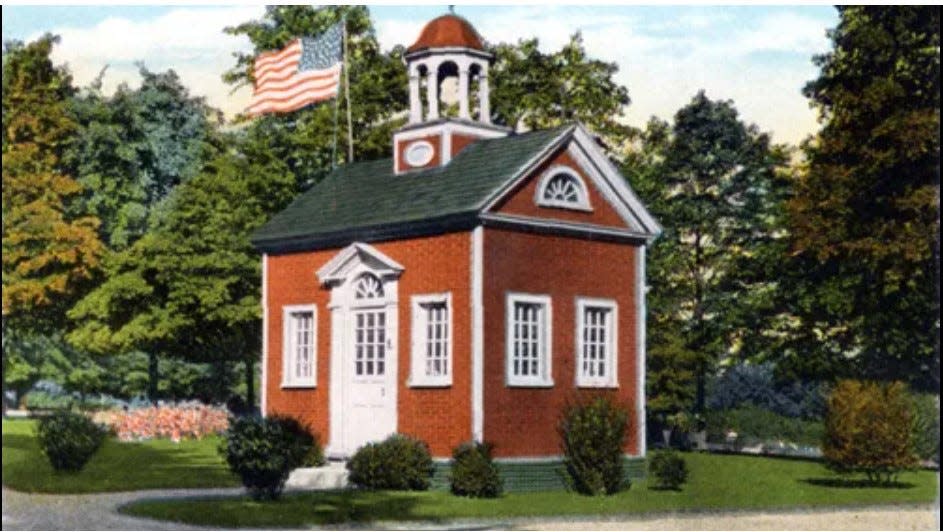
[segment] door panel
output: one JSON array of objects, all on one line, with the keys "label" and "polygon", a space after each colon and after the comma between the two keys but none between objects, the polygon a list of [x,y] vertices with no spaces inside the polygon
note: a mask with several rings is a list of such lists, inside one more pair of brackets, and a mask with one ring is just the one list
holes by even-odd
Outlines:
[{"label": "door panel", "polygon": [[386,309],[354,310],[352,322],[350,359],[346,363],[347,384],[346,437],[347,448],[351,453],[367,442],[378,441],[395,432],[396,418],[391,364],[395,364],[395,350],[389,334],[389,321]]}]

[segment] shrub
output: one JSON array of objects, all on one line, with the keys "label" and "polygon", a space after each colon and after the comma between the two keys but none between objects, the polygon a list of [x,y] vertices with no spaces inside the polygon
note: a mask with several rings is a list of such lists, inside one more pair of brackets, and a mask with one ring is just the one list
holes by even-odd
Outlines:
[{"label": "shrub", "polygon": [[682,484],[686,482],[688,475],[688,470],[685,462],[682,456],[675,452],[671,451],[659,451],[654,453],[649,461],[649,473],[653,481],[651,487],[658,489],[667,489],[678,490]]},{"label": "shrub", "polygon": [[605,398],[597,398],[591,402],[566,405],[559,428],[564,456],[564,464],[571,488],[580,493],[591,495],[614,494],[623,488],[623,449],[628,423],[628,415],[624,408],[618,407]]},{"label": "shrub", "polygon": [[278,498],[291,471],[304,464],[306,458],[311,451],[309,440],[299,435],[298,428],[303,426],[289,418],[274,416],[263,419],[248,417],[231,420],[220,449],[232,471],[239,476],[252,497],[257,500]]},{"label": "shrub", "polygon": [[788,417],[750,405],[738,408],[720,411],[709,411],[704,414],[707,424],[708,440],[714,442],[725,442],[728,431],[736,432],[738,437],[735,443],[739,445],[751,445],[762,442],[779,440],[804,445],[820,445],[824,432],[823,422]]},{"label": "shrub", "polygon": [[303,455],[301,467],[316,467],[323,466],[326,462],[319,436],[314,434],[308,426],[303,424],[296,419],[288,416],[280,415],[273,415],[268,418],[270,421],[280,423],[282,427],[296,438],[299,445],[306,447],[309,450]]},{"label": "shrub", "polygon": [[22,400],[22,406],[29,410],[44,410],[67,409],[71,407],[74,401],[70,395],[62,393],[56,394],[41,390],[35,390],[27,393]]},{"label": "shrub", "polygon": [[464,496],[490,498],[498,497],[503,489],[503,483],[497,468],[492,459],[492,447],[489,443],[473,442],[466,442],[454,449],[450,480],[452,494]]},{"label": "shrub", "polygon": [[920,459],[934,461],[939,464],[940,429],[939,396],[934,394],[915,394],[914,399],[915,412],[914,435],[914,441],[915,451]]},{"label": "shrub", "polygon": [[42,418],[37,425],[37,435],[40,447],[49,460],[54,469],[66,471],[80,471],[101,445],[106,435],[106,430],[96,424],[84,415],[64,411]]},{"label": "shrub", "polygon": [[832,469],[841,473],[864,473],[871,482],[889,483],[895,479],[899,471],[916,466],[917,462],[913,447],[912,433],[914,420],[913,402],[904,383],[877,383],[846,380],[838,383],[829,397],[825,423],[826,431],[822,449],[827,465]]},{"label": "shrub", "polygon": [[370,489],[412,490],[426,490],[429,486],[434,467],[427,445],[420,440],[395,433],[382,442],[366,444],[356,451],[346,466],[350,473],[349,480],[359,487]]}]

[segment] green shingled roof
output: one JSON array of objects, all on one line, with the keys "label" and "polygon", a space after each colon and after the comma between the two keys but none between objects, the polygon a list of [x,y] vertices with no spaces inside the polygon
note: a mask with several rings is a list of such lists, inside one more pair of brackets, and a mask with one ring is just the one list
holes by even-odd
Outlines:
[{"label": "green shingled roof", "polygon": [[456,219],[464,215],[475,215],[496,190],[519,174],[531,162],[574,127],[570,125],[496,139],[481,140],[471,144],[444,166],[395,176],[391,159],[354,163],[338,168],[318,184],[299,196],[285,209],[274,216],[251,236],[252,243],[259,249],[285,249],[285,245],[296,248],[303,244],[315,244],[327,238],[360,240],[382,226],[386,232],[392,228],[439,219]]}]

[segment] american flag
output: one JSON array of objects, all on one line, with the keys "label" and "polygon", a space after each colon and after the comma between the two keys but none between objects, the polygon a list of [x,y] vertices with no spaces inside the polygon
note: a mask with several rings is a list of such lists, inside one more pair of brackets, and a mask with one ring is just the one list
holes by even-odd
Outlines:
[{"label": "american flag", "polygon": [[255,115],[273,112],[290,112],[310,104],[337,96],[342,65],[342,27],[340,21],[317,38],[302,37],[294,40],[281,50],[263,53],[255,59],[253,70],[255,81],[255,90],[247,112]]}]

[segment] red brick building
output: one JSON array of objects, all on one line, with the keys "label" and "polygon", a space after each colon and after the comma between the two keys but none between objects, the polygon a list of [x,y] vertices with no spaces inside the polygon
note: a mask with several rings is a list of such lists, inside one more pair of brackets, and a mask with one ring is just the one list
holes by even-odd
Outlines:
[{"label": "red brick building", "polygon": [[[586,129],[578,124],[520,134],[490,123],[488,71],[491,60],[475,30],[459,16],[447,15],[431,21],[405,55],[410,81],[410,122],[393,135],[393,159],[355,163],[339,168],[256,231],[252,242],[263,254],[264,341],[262,411],[299,416],[322,435],[328,456],[347,457],[363,444],[399,431],[427,441],[434,457],[446,459],[457,444],[473,439],[490,442],[509,475],[525,476],[560,459],[556,425],[565,400],[606,393],[630,409],[632,430],[624,452],[634,458],[645,454],[645,247],[661,230]],[[443,102],[442,81],[455,80],[453,103]]]}]

